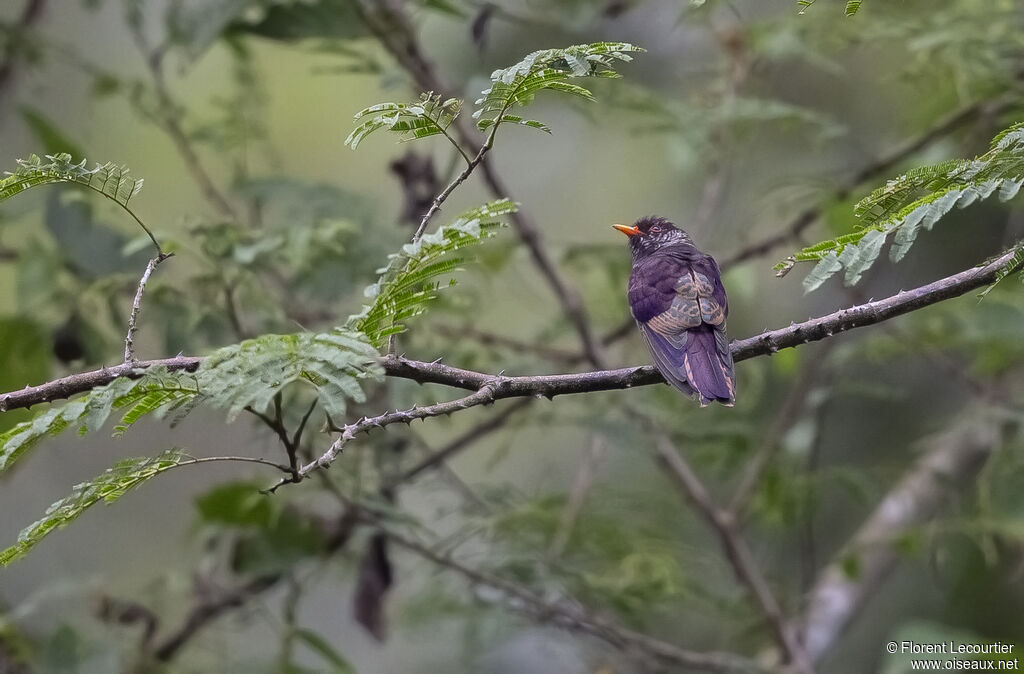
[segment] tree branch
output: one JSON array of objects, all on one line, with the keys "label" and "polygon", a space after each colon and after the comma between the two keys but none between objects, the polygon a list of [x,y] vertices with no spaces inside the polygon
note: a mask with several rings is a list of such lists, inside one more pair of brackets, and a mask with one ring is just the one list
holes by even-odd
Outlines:
[{"label": "tree branch", "polygon": [[[972,480],[1001,441],[1001,432],[997,424],[963,430],[941,439],[935,448],[921,458],[905,475],[879,504],[833,563],[823,570],[809,594],[809,603],[803,629],[803,641],[811,658],[818,662],[842,634],[846,626],[873,595],[876,588],[896,565],[899,556],[890,543],[902,532],[929,519],[939,509],[952,486],[966,484]],[[844,570],[843,560],[856,555],[858,571],[855,577]]]},{"label": "tree branch", "polygon": [[71,375],[45,383],[0,395],[0,412],[29,407],[35,405],[69,397],[108,384],[116,379],[124,377],[139,378],[149,367],[165,367],[170,371],[183,371],[194,372],[198,367],[202,359],[198,357],[178,356],[174,358],[127,363],[107,368]]},{"label": "tree branch", "polygon": [[378,529],[394,543],[441,567],[454,571],[473,582],[496,589],[506,595],[507,605],[541,622],[548,621],[570,630],[594,636],[621,650],[634,651],[664,666],[685,667],[700,671],[730,671],[757,672],[765,670],[752,661],[725,653],[703,653],[685,650],[668,643],[622,628],[590,615],[578,606],[557,600],[551,601],[538,596],[529,590],[509,581],[466,566],[449,555],[437,552],[418,542],[376,522]]},{"label": "tree branch", "polygon": [[482,404],[488,404],[494,400],[492,385],[488,383],[470,395],[454,400],[423,407],[416,406],[408,410],[389,412],[372,417],[365,417],[342,428],[340,437],[318,458],[302,467],[296,475],[282,479],[268,490],[271,494],[282,485],[302,481],[311,471],[328,468],[341,453],[348,443],[360,434],[395,423],[410,424],[413,420],[445,415]]},{"label": "tree branch", "polygon": [[385,484],[381,491],[391,491],[401,484],[410,482],[423,473],[443,465],[447,460],[468,447],[481,437],[503,427],[515,413],[531,404],[534,400],[528,397],[524,397],[506,406],[486,420],[477,424],[432,453]]},{"label": "tree branch", "polygon": [[[189,611],[180,626],[166,636],[153,647],[152,654],[155,659],[161,662],[167,662],[173,659],[187,643],[212,622],[228,611],[243,606],[255,597],[277,585],[285,576],[281,573],[270,573],[254,577],[236,589],[218,592],[211,596],[210,588],[203,584],[197,579],[196,587],[197,601]],[[329,555],[340,549],[348,542],[358,522],[353,512],[347,511],[327,531],[324,554]]]},{"label": "tree branch", "polygon": [[237,222],[237,213],[227,198],[218,188],[202,163],[180,121],[179,107],[175,102],[168,87],[164,70],[164,48],[151,46],[144,32],[141,17],[137,20],[131,20],[127,22],[135,42],[151,74],[159,108],[153,111],[167,133],[205,199],[210,203],[219,214]]},{"label": "tree branch", "polygon": [[[989,262],[908,291],[902,291],[887,298],[849,307],[827,315],[732,342],[731,347],[735,362],[770,354],[781,349],[830,338],[837,333],[882,322],[967,293],[992,283],[999,271],[1013,260],[1013,251],[1008,251]],[[381,361],[387,376],[475,391],[490,385],[494,400],[513,397],[561,395],[630,388],[664,382],[663,378],[653,366],[641,366],[568,374],[513,376],[494,375],[450,366],[437,362],[430,363],[390,355]],[[52,401],[107,384],[120,376],[141,376],[147,366],[164,366],[171,370],[194,370],[202,359],[195,357],[178,356],[170,359],[140,362],[132,366],[124,365],[73,375],[40,385],[0,395],[0,412]]]},{"label": "tree branch", "polygon": [[737,528],[736,522],[730,513],[718,508],[696,473],[665,433],[654,427],[656,455],[659,461],[669,472],[687,499],[716,534],[727,559],[738,581],[747,588],[765,617],[787,661],[806,674],[813,674],[813,669],[807,655],[767,584],[750,550]]}]

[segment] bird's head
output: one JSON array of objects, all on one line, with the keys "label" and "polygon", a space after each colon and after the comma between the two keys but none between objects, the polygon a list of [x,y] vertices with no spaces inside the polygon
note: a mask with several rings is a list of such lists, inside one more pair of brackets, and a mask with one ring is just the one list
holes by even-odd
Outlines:
[{"label": "bird's head", "polygon": [[643,257],[665,246],[683,243],[692,245],[692,241],[688,234],[666,219],[658,216],[646,216],[639,219],[631,226],[619,224],[612,225],[614,228],[628,236],[630,245],[634,258]]}]

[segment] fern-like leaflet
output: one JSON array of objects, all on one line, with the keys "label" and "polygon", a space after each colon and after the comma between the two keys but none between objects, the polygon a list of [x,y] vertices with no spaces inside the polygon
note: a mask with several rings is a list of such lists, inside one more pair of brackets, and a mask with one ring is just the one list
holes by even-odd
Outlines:
[{"label": "fern-like leaflet", "polygon": [[380,103],[361,110],[354,116],[354,120],[359,124],[345,140],[345,145],[355,149],[364,138],[377,130],[384,129],[397,133],[402,141],[412,140],[437,135],[445,135],[456,147],[460,146],[448,135],[448,129],[461,110],[462,101],[455,98],[442,100],[440,95],[428,92],[422,94],[417,102],[409,104],[390,102]]},{"label": "fern-like leaflet", "polygon": [[42,412],[29,421],[23,422],[0,434],[0,472],[8,469],[43,437],[58,434],[69,427],[74,427],[80,435],[98,430],[116,410],[125,410],[114,434],[119,434],[145,414],[154,413],[163,414],[184,404],[198,394],[198,385],[193,375],[186,373],[172,373],[163,368],[154,368],[138,379],[120,378],[103,387],[99,387],[61,406],[54,406]]},{"label": "fern-like leaflet", "polygon": [[[381,270],[381,275],[377,282],[366,289],[366,295],[373,300],[359,313],[348,318],[348,327],[366,335],[373,344],[380,347],[390,335],[405,331],[404,321],[423,312],[427,303],[436,297],[440,287],[436,279],[455,270],[463,260],[450,254],[455,251],[488,238],[501,224],[501,217],[516,210],[516,203],[503,198],[463,213],[458,219],[413,243],[406,244],[399,253],[390,254],[388,265]],[[452,279],[448,285],[455,285]]]},{"label": "fern-like leaflet", "polygon": [[225,410],[230,421],[248,406],[260,412],[286,387],[301,382],[313,387],[321,406],[330,414],[344,415],[347,400],[365,401],[362,382],[381,377],[377,351],[362,334],[341,329],[319,334],[266,335],[218,350],[206,358],[195,373],[169,371],[165,368],[151,368],[135,379],[119,378],[61,406],[54,406],[0,434],[0,472],[9,468],[42,438],[75,426],[80,434],[97,431],[115,411],[122,415],[114,428],[114,435],[120,435],[142,418],[151,415],[161,418],[172,412],[176,412],[172,426],[200,403]]},{"label": "fern-like leaflet", "polygon": [[[559,91],[593,100],[592,91],[568,81],[573,78],[593,77],[616,78],[621,76],[614,69],[617,63],[633,60],[630,53],[644,50],[625,42],[601,42],[533,52],[515,65],[491,73],[492,86],[482,92],[473,115],[480,130],[492,129],[487,142],[490,146],[498,124],[513,124],[533,128],[550,133],[550,128],[544,123],[508,113],[515,106],[527,106],[541,90]],[[384,129],[397,133],[403,141],[443,134],[462,153],[467,162],[471,160],[460,145],[447,131],[460,112],[462,102],[454,98],[444,99],[430,91],[421,95],[417,102],[409,104],[393,102],[380,103],[360,111],[353,118],[358,125],[347,137],[345,144],[355,149],[361,141],[373,132]]]},{"label": "fern-like leaflet", "polygon": [[96,503],[102,502],[111,503],[142,483],[160,474],[178,466],[196,462],[196,460],[177,450],[168,450],[155,457],[130,458],[121,460],[113,467],[93,479],[74,486],[70,495],[55,502],[47,510],[44,517],[21,531],[16,544],[0,552],[0,564],[5,566],[26,554],[48,534],[67,525]]},{"label": "fern-like leaflet", "polygon": [[109,163],[88,168],[85,158],[75,164],[70,154],[62,153],[54,155],[46,155],[46,162],[34,154],[27,159],[18,159],[18,168],[13,173],[8,171],[0,181],[0,203],[35,186],[63,183],[81,185],[108,198],[125,210],[146,233],[160,252],[160,246],[153,234],[129,206],[130,200],[141,191],[144,180],[132,177],[127,167]]},{"label": "fern-like leaflet", "polygon": [[[1024,124],[1017,124],[997,135],[988,152],[972,160],[954,160],[912,170],[877,189],[855,206],[854,212],[863,224],[858,230],[802,249],[774,267],[779,276],[786,275],[797,263],[810,261],[818,263],[804,280],[805,289],[810,293],[836,273],[845,270],[845,284],[854,285],[874,262],[891,235],[890,260],[899,262],[911,247],[922,229],[929,230],[955,207],[963,208],[994,195],[1005,202],[1016,196],[1024,182]],[[1012,264],[999,277],[998,281],[1019,265]]]},{"label": "fern-like leaflet", "polygon": [[476,102],[477,108],[473,114],[481,131],[498,124],[509,123],[523,125],[549,132],[549,128],[541,122],[507,114],[513,106],[525,106],[532,102],[537,93],[544,90],[558,91],[591,100],[595,100],[591,91],[568,80],[587,77],[616,78],[621,77],[614,69],[618,62],[632,61],[631,53],[645,51],[634,45],[623,42],[599,42],[571,46],[566,48],[541,50],[531,53],[518,63],[505,69],[495,70],[491,75],[492,84]]},{"label": "fern-like leaflet", "polygon": [[227,410],[228,420],[233,419],[247,407],[263,411],[278,393],[291,384],[302,383],[313,387],[323,408],[331,415],[344,416],[347,400],[362,402],[366,400],[362,388],[362,381],[379,379],[382,375],[376,350],[363,334],[347,330],[336,329],[330,332],[315,334],[266,335],[220,349],[206,358],[196,373],[205,402]]}]

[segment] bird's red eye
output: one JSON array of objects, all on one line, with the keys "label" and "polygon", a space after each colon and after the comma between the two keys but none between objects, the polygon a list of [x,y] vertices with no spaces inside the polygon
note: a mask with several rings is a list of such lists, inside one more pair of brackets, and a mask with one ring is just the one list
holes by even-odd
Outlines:
[{"label": "bird's red eye", "polygon": [[651,226],[650,232],[654,233],[658,233],[662,231],[662,230],[661,226],[656,225],[652,227]]}]

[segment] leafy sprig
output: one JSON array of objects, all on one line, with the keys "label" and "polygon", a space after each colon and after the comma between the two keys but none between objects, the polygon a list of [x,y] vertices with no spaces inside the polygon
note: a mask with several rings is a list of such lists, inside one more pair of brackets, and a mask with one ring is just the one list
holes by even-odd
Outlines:
[{"label": "leafy sprig", "polygon": [[481,131],[496,124],[509,123],[523,125],[550,132],[549,128],[540,122],[506,114],[515,106],[524,107],[531,104],[538,92],[545,90],[558,91],[593,101],[594,97],[589,89],[569,81],[570,79],[590,77],[615,78],[621,77],[615,70],[616,63],[632,61],[631,53],[644,51],[637,46],[623,42],[599,42],[571,46],[566,48],[541,50],[531,53],[518,63],[504,69],[495,70],[490,77],[492,84],[476,102],[477,108],[473,114]]},{"label": "leafy sprig", "polygon": [[[811,292],[837,273],[845,270],[845,283],[853,286],[876,260],[887,241],[891,240],[889,255],[892,262],[899,262],[911,248],[921,230],[929,230],[954,208],[963,208],[994,195],[1005,202],[1016,196],[1024,182],[1024,124],[1017,124],[998,134],[993,140],[988,152],[971,160],[954,160],[915,169],[889,181],[859,202],[853,211],[863,224],[858,230],[803,249],[775,266],[778,276],[785,275],[799,262],[817,262],[804,281],[805,290]],[[997,282],[1019,265],[1010,264]],[[1018,246],[1018,256],[1024,257]]]},{"label": "leafy sprig", "polygon": [[74,163],[70,154],[45,155],[46,162],[34,153],[27,159],[17,159],[18,167],[14,172],[7,172],[0,182],[0,203],[35,186],[64,183],[81,185],[108,198],[126,211],[147,234],[161,255],[162,250],[154,235],[130,207],[130,201],[141,191],[144,181],[133,177],[126,166],[107,163],[88,168],[86,159]]},{"label": "leafy sprig", "polygon": [[8,469],[43,438],[74,426],[81,435],[96,431],[115,413],[122,415],[114,428],[114,436],[122,434],[141,419],[151,415],[161,419],[174,411],[173,426],[200,403],[227,411],[229,421],[248,407],[261,412],[284,388],[297,383],[307,384],[315,390],[320,405],[330,414],[344,415],[347,400],[364,401],[363,382],[381,377],[376,350],[361,333],[337,329],[331,332],[318,334],[266,335],[220,349],[206,358],[195,373],[169,371],[165,368],[149,369],[137,379],[119,378],[63,405],[52,407],[0,434],[0,473]]},{"label": "leafy sprig", "polygon": [[93,479],[74,486],[71,494],[53,503],[42,518],[21,531],[16,544],[0,552],[0,565],[5,566],[25,555],[46,536],[57,529],[65,527],[92,506],[100,502],[112,503],[132,489],[166,471],[195,460],[177,450],[168,450],[155,457],[128,458],[120,461],[113,467]]},{"label": "leafy sprig", "polygon": [[364,138],[375,131],[382,129],[397,133],[402,141],[406,141],[438,135],[445,135],[456,147],[460,146],[448,135],[448,129],[461,110],[462,101],[455,98],[441,99],[441,96],[430,92],[422,93],[417,102],[409,104],[390,102],[380,103],[366,108],[355,114],[354,119],[357,123],[362,122],[346,137],[345,144],[355,150]]},{"label": "leafy sprig", "polygon": [[[588,77],[616,78],[621,76],[614,70],[617,63],[632,61],[631,53],[642,52],[641,48],[625,42],[600,42],[533,52],[512,66],[494,71],[490,77],[492,84],[476,101],[477,108],[472,114],[480,130],[492,129],[488,142],[492,142],[496,126],[503,124],[521,125],[550,133],[550,128],[543,122],[508,113],[514,107],[528,106],[541,90],[559,91],[594,101],[594,96],[590,90],[569,80]],[[382,129],[397,133],[402,141],[443,134],[462,153],[467,162],[472,161],[457,141],[448,133],[448,129],[461,112],[462,101],[454,98],[442,100],[440,95],[427,91],[414,103],[383,102],[362,110],[355,115],[356,126],[344,143],[354,149],[370,134]]]},{"label": "leafy sprig", "polygon": [[[495,229],[501,226],[501,217],[517,210],[515,203],[503,198],[466,212],[450,224],[441,227],[435,232],[406,245],[399,252],[391,254],[387,266],[380,270],[381,275],[377,282],[367,288],[364,294],[373,300],[359,313],[349,318],[347,326],[362,333],[376,346],[381,346],[390,335],[405,331],[404,321],[422,313],[427,303],[436,298],[441,286],[436,279],[453,271],[463,262],[462,258],[450,256],[453,252],[491,237]],[[456,280],[450,279],[448,286],[454,285]]]}]

